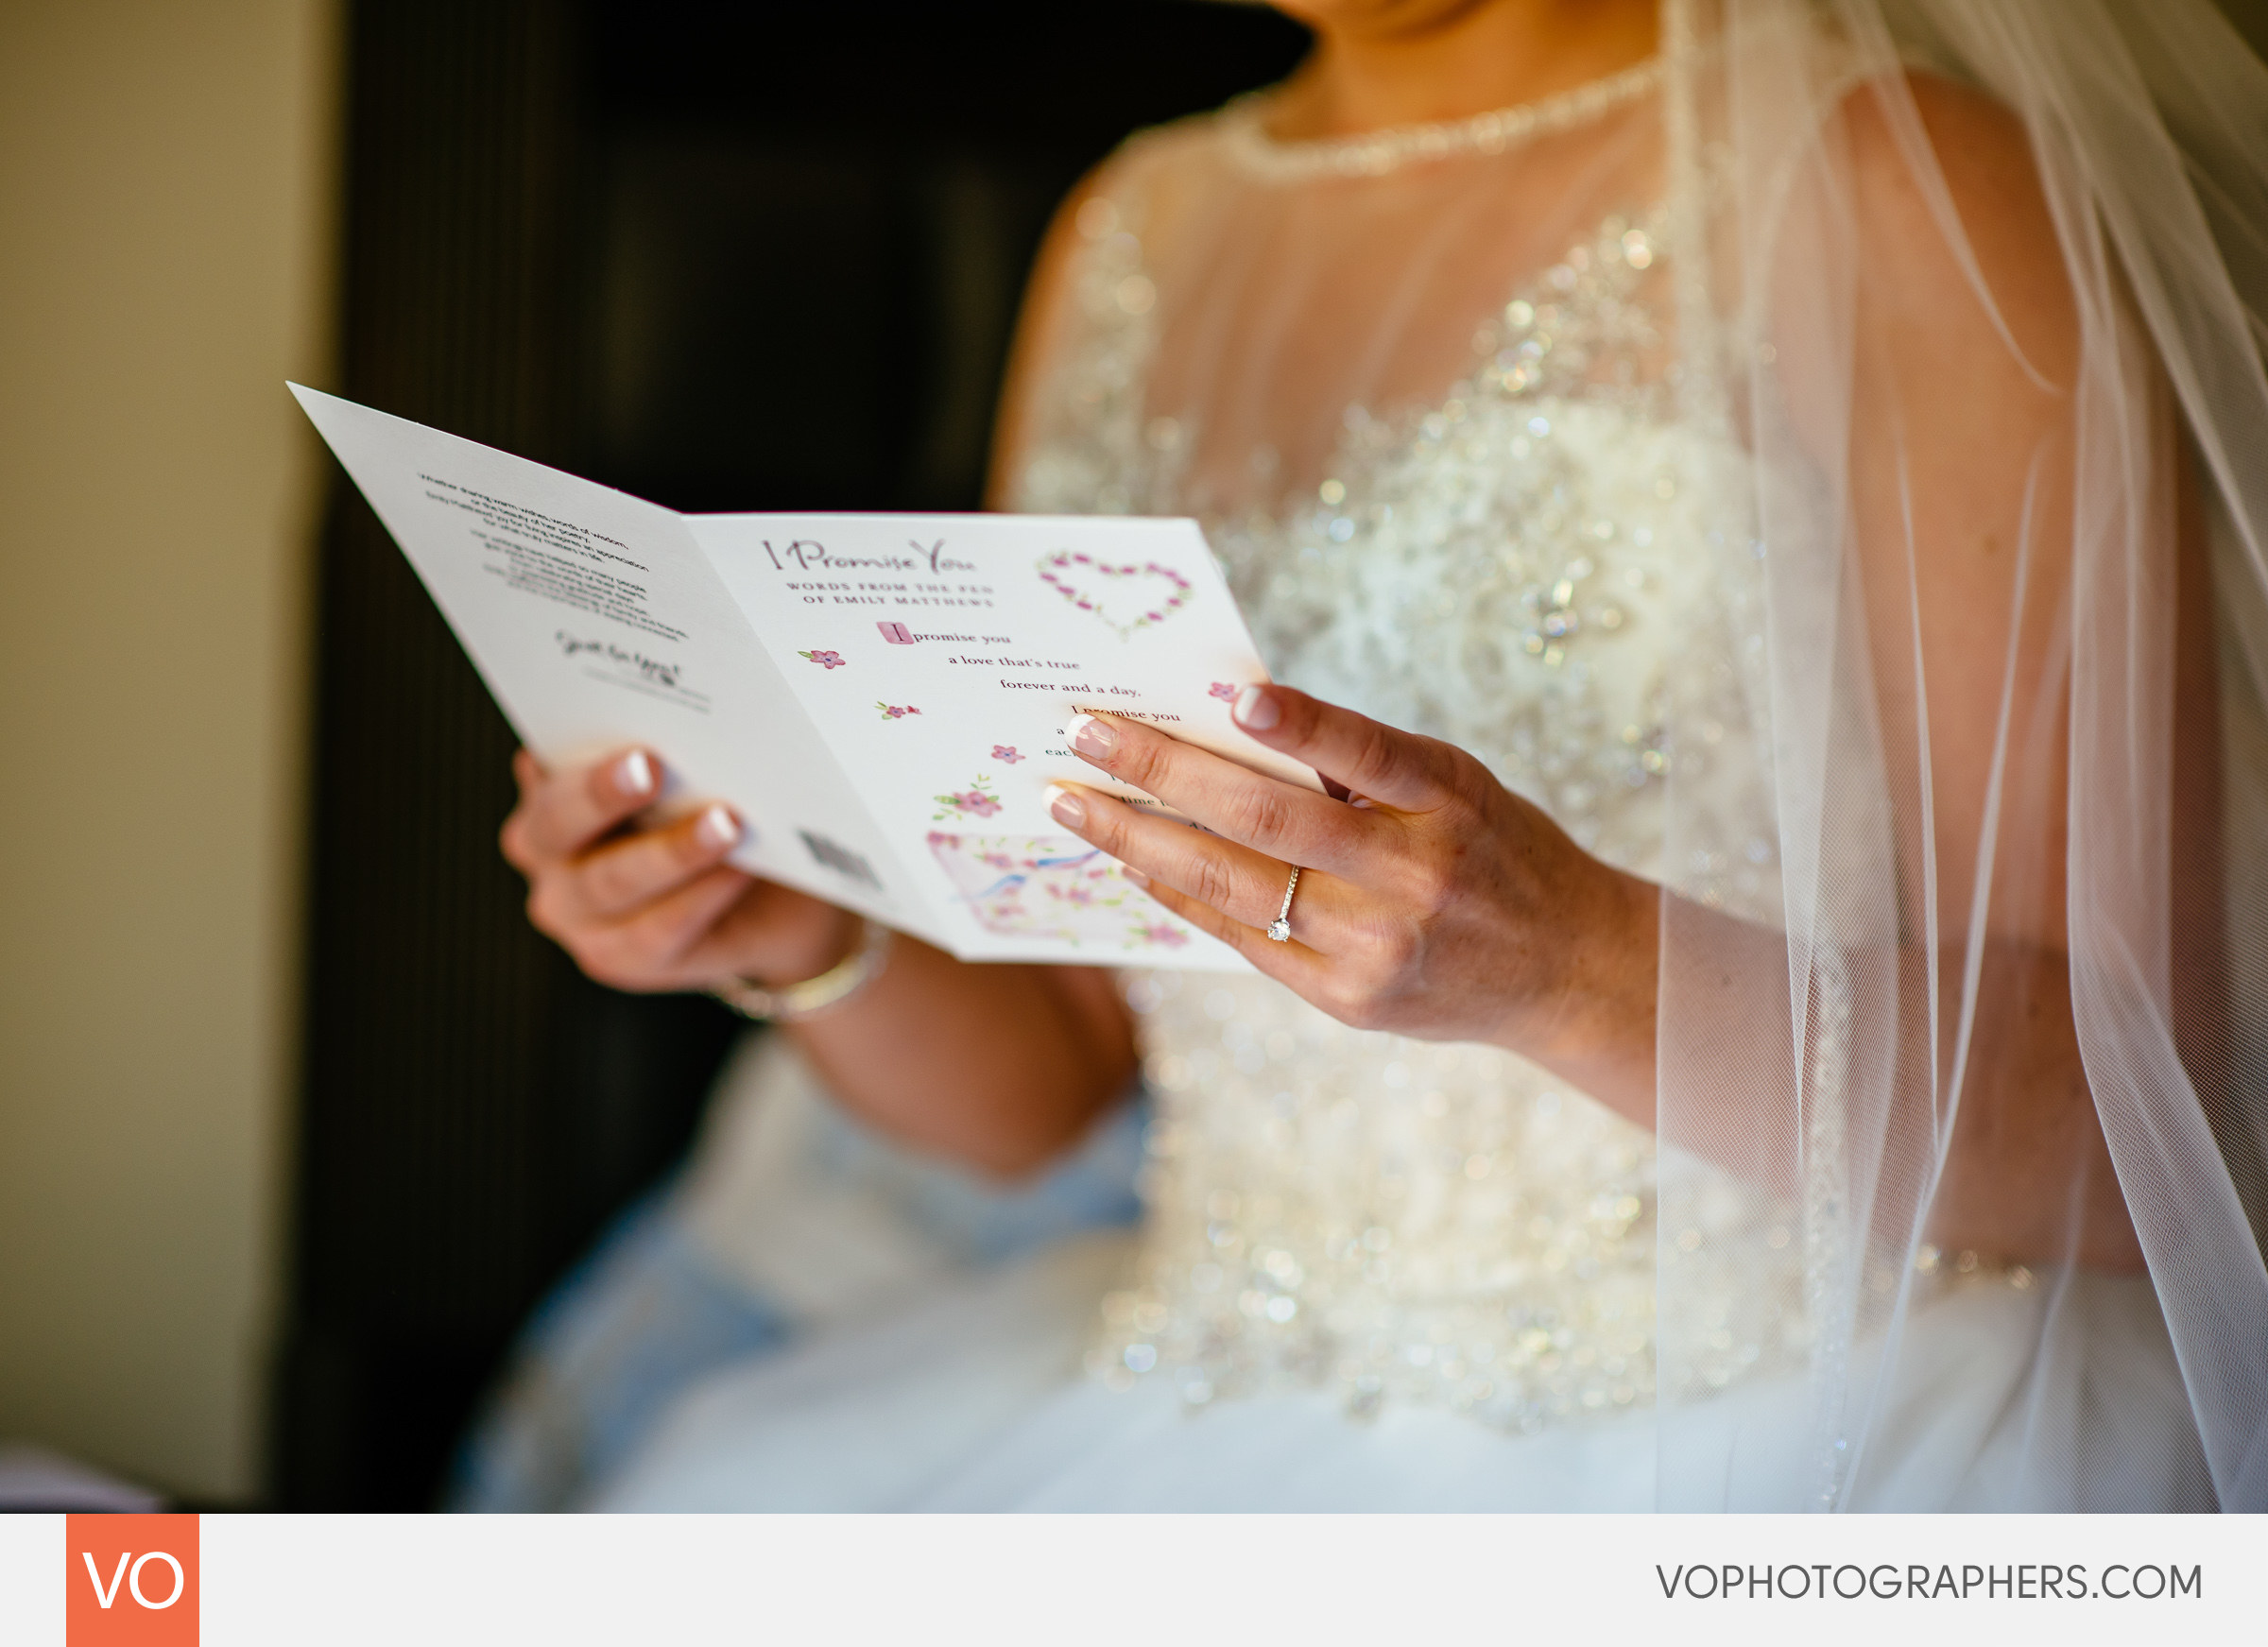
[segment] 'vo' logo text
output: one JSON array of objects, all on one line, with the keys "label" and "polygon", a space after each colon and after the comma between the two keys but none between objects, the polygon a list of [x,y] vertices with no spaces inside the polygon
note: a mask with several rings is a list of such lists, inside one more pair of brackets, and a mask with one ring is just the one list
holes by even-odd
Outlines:
[{"label": "'vo' logo text", "polygon": [[200,1614],[198,1592],[199,1520],[195,1515],[72,1515],[66,1518],[66,1647],[198,1647]]},{"label": "'vo' logo text", "polygon": [[[133,1602],[146,1608],[162,1611],[179,1603],[187,1583],[182,1564],[169,1552],[154,1551],[136,1555],[122,1552],[107,1588],[104,1585],[92,1552],[81,1552],[99,1605],[107,1610],[114,1604],[121,1580],[128,1582]],[[154,1600],[143,1590],[144,1569],[153,1562],[163,1562],[170,1573],[170,1586],[162,1600]]]}]

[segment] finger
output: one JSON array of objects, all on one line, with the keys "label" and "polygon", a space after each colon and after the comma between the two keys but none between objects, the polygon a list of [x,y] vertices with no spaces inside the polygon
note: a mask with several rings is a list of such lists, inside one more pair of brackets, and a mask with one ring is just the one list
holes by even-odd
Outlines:
[{"label": "finger", "polygon": [[730,866],[717,866],[649,902],[625,919],[593,927],[580,935],[576,951],[578,961],[602,981],[620,981],[625,987],[652,988],[712,981],[712,977],[686,964],[702,940],[748,891],[753,878]]},{"label": "finger", "polygon": [[526,832],[530,798],[544,780],[542,769],[529,751],[524,747],[514,750],[510,768],[518,790],[518,801],[499,831],[499,848],[507,861],[526,873],[532,874],[539,865],[527,840]]},{"label": "finger", "polygon": [[1234,949],[1262,972],[1286,985],[1313,1000],[1327,980],[1330,960],[1296,937],[1282,944],[1267,937],[1263,931],[1242,922],[1171,887],[1155,883],[1145,890],[1154,901],[1193,926]]},{"label": "finger", "polygon": [[[1056,819],[1151,884],[1170,887],[1247,927],[1265,927],[1280,912],[1290,871],[1286,863],[1181,823],[1154,815],[1084,786],[1057,784],[1049,786],[1048,800]],[[1317,876],[1302,878],[1302,890],[1313,889],[1307,904],[1309,928],[1328,950],[1331,925],[1324,914],[1328,901]]]},{"label": "finger", "polygon": [[1083,760],[1194,819],[1221,836],[1282,862],[1345,870],[1353,868],[1374,847],[1379,822],[1320,794],[1253,772],[1230,761],[1133,721],[1081,713],[1066,729],[1072,747]]},{"label": "finger", "polygon": [[591,915],[603,919],[622,918],[647,903],[670,894],[717,866],[742,838],[742,825],[729,807],[716,802],[691,816],[601,846],[576,862],[565,875],[573,901]]},{"label": "finger", "polygon": [[660,792],[661,763],[647,750],[633,748],[579,770],[557,773],[537,785],[508,825],[507,849],[534,861],[572,857],[651,802]]},{"label": "finger", "polygon": [[1438,741],[1400,730],[1291,688],[1272,685],[1246,687],[1231,711],[1238,725],[1258,741],[1296,759],[1355,794],[1400,811],[1430,811],[1453,796],[1457,765],[1454,748]]}]

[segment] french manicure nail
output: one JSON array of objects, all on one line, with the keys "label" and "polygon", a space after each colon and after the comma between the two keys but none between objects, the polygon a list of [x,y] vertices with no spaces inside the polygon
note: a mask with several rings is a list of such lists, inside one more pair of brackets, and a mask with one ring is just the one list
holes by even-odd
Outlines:
[{"label": "french manicure nail", "polygon": [[653,789],[654,780],[652,765],[646,754],[641,750],[633,750],[624,757],[618,766],[618,783],[623,792],[628,795],[642,796]]},{"label": "french manicure nail", "polygon": [[717,803],[705,811],[696,828],[697,836],[704,845],[713,849],[727,848],[737,843],[741,834],[739,823],[726,806]]},{"label": "french manicure nail", "polygon": [[1108,725],[1087,713],[1081,712],[1074,715],[1066,729],[1073,748],[1082,755],[1094,759],[1107,758],[1115,746],[1116,737]]},{"label": "french manicure nail", "polygon": [[1084,805],[1076,795],[1065,785],[1051,783],[1044,792],[1043,798],[1053,816],[1065,827],[1075,830],[1082,826],[1085,815]]},{"label": "french manicure nail", "polygon": [[1267,730],[1277,726],[1280,720],[1280,707],[1260,685],[1246,686],[1239,695],[1234,705],[1233,715],[1238,724],[1251,730]]},{"label": "french manicure nail", "polygon": [[1120,870],[1122,879],[1140,889],[1147,889],[1150,884],[1150,877],[1131,866],[1122,865]]}]

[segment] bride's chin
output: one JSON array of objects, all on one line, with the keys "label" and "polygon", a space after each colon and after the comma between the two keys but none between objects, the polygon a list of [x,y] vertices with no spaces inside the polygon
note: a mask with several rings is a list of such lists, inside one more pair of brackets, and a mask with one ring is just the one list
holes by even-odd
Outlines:
[{"label": "bride's chin", "polygon": [[1266,0],[1276,9],[1321,32],[1367,37],[1390,37],[1422,32],[1488,7],[1497,0]]}]

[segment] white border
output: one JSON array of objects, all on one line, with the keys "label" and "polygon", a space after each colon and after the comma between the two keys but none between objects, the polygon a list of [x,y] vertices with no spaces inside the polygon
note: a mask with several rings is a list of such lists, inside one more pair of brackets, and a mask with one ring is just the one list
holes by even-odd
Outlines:
[{"label": "white border", "polygon": [[[547,1647],[723,1641],[1137,1643],[1516,1642],[1614,1638],[1751,1644],[1831,1638],[1843,1644],[2242,1642],[2268,1640],[2268,1523],[2258,1518],[1444,1516],[441,1518],[204,1516],[201,1530],[203,1641],[210,1647],[546,1642]],[[2202,1570],[2203,1595],[2150,1599],[1830,1598],[1664,1599],[1659,1573],[1694,1565],[1779,1569],[1820,1565],[1874,1573],[1917,1566],[1996,1570],[2086,1567],[2094,1587],[2116,1567]],[[62,1647],[63,1517],[0,1517],[0,1641]]]}]

